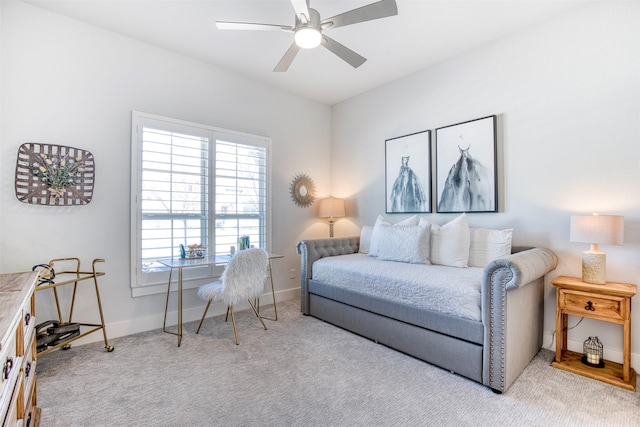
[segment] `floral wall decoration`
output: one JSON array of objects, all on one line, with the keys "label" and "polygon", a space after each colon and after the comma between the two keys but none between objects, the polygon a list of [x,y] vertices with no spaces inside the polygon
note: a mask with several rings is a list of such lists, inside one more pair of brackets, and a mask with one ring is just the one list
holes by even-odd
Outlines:
[{"label": "floral wall decoration", "polygon": [[16,197],[22,202],[32,204],[62,206],[85,205],[91,202],[95,180],[95,167],[93,154],[86,150],[68,146],[34,143],[24,143],[19,148],[17,158],[15,178],[15,185]]}]

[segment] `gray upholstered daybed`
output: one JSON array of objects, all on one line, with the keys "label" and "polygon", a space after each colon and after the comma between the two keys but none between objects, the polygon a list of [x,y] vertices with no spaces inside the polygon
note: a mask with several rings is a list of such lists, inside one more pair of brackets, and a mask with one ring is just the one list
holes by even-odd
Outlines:
[{"label": "gray upholstered daybed", "polygon": [[[390,261],[368,256],[359,252],[360,237],[302,240],[296,246],[301,258],[301,312],[313,316],[483,384],[498,393],[505,391],[516,379],[541,347],[542,341],[544,275],[556,267],[557,258],[551,251],[541,248],[512,248],[513,254],[488,262],[485,268],[461,268]],[[431,271],[440,277],[443,269],[448,281],[455,282],[457,273],[465,280],[478,282],[467,289],[477,288],[478,315],[452,312],[445,306],[459,297],[433,297],[437,302],[424,304],[411,302],[410,288],[394,285],[382,290],[393,274],[403,275],[403,269],[422,270],[424,277],[429,277]],[[314,265],[325,270],[333,261],[337,262],[320,281],[314,275]],[[429,299],[428,292],[418,292],[423,298]],[[462,286],[460,293],[467,293],[466,287]],[[377,270],[382,278],[372,276]],[[352,274],[348,271],[351,265],[354,270]]]}]

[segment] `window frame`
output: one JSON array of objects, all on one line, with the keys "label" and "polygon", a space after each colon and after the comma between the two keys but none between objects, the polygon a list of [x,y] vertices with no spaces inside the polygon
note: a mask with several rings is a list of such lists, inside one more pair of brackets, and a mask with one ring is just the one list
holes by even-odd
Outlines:
[{"label": "window frame", "polygon": [[[143,273],[141,266],[142,228],[142,209],[140,204],[142,171],[142,130],[145,125],[155,125],[164,130],[179,131],[184,133],[207,137],[209,151],[208,190],[209,238],[208,245],[215,251],[216,217],[215,207],[216,193],[215,172],[216,160],[216,142],[234,143],[265,148],[265,170],[264,232],[265,250],[270,251],[272,238],[271,167],[271,138],[221,128],[132,110],[131,145],[131,165],[130,254],[130,273],[132,296],[135,297],[166,292],[169,277],[168,268],[160,268],[156,271]],[[221,275],[222,267],[197,267],[185,269],[183,273],[183,289],[190,289],[217,278]]]}]

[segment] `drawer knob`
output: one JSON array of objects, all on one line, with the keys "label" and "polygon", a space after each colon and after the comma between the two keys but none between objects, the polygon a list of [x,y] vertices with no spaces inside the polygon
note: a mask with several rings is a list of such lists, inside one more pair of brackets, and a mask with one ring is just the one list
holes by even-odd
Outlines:
[{"label": "drawer knob", "polygon": [[28,362],[25,367],[25,376],[28,377],[29,377],[30,372],[32,367],[30,362]]},{"label": "drawer knob", "polygon": [[3,367],[3,377],[6,381],[9,378],[11,370],[12,370],[14,361],[12,357],[7,357],[7,359]]},{"label": "drawer knob", "polygon": [[591,311],[595,311],[596,310],[594,306],[593,305],[592,301],[587,301],[587,305],[585,306],[585,310]]},{"label": "drawer knob", "polygon": [[31,318],[31,314],[30,313],[26,313],[25,316],[25,326],[28,326],[30,322]]}]

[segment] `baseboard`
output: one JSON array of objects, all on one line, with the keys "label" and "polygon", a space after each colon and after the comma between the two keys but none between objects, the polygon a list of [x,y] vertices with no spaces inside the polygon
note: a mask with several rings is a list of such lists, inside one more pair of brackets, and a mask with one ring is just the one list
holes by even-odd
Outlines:
[{"label": "baseboard", "polygon": [[[156,329],[162,328],[164,317],[164,311],[151,316],[141,317],[124,321],[111,323],[106,323],[107,336],[109,340],[115,338],[134,334]],[[183,309],[183,323],[198,321],[201,319],[204,308],[204,305],[195,307]],[[299,298],[300,294],[300,287],[278,291],[275,294],[276,302],[288,301]],[[102,333],[93,333],[73,342],[74,346],[103,341]],[[207,318],[226,314],[226,306],[222,303],[211,304],[207,314]],[[264,294],[260,297],[261,305],[268,306],[272,304],[272,294],[269,292]],[[248,302],[234,306],[236,311],[250,309]],[[174,308],[173,312],[167,326],[175,326],[177,322]],[[272,316],[271,312],[266,314],[266,316]]]},{"label": "baseboard", "polygon": [[[623,363],[623,353],[621,349],[607,348],[605,350],[605,359],[618,363]],[[554,352],[556,349],[556,343],[555,338],[557,337],[553,334],[544,333],[543,336],[543,347]],[[583,352],[583,342],[569,339],[567,343],[568,350],[581,353]],[[631,366],[636,370],[640,369],[640,354],[631,353]]]}]

